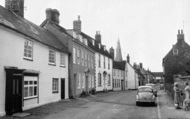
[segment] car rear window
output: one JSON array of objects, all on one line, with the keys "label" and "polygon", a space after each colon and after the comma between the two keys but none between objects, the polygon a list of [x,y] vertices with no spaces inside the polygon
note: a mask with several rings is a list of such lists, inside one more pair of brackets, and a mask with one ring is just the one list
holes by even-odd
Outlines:
[{"label": "car rear window", "polygon": [[141,92],[152,92],[152,89],[150,88],[145,87],[143,88],[139,88],[138,91]]}]

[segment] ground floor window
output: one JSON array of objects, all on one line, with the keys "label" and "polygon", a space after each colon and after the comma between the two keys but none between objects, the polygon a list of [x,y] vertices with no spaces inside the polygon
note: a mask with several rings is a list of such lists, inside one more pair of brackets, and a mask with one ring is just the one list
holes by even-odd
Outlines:
[{"label": "ground floor window", "polygon": [[37,77],[25,76],[24,79],[24,99],[33,98],[38,96],[38,92],[37,94],[38,90],[38,79],[37,81],[38,78]]},{"label": "ground floor window", "polygon": [[111,78],[109,73],[108,78],[108,86],[112,85],[111,84]]},{"label": "ground floor window", "polygon": [[101,86],[102,84],[101,73],[98,73],[98,86]]},{"label": "ground floor window", "polygon": [[53,78],[52,81],[52,93],[58,93],[59,91],[59,79],[57,78]]}]

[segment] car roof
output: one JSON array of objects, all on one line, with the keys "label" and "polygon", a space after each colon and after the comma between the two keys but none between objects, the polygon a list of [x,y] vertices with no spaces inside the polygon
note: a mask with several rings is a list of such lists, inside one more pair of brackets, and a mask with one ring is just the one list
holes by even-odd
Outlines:
[{"label": "car roof", "polygon": [[139,86],[138,89],[143,88],[151,88],[152,90],[152,87],[150,86]]}]

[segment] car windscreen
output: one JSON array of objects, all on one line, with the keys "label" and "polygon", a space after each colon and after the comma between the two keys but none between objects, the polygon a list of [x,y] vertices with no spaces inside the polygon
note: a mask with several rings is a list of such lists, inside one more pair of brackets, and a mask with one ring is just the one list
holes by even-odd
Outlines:
[{"label": "car windscreen", "polygon": [[138,92],[152,92],[152,89],[150,88],[145,87],[144,88],[140,88],[139,87]]}]

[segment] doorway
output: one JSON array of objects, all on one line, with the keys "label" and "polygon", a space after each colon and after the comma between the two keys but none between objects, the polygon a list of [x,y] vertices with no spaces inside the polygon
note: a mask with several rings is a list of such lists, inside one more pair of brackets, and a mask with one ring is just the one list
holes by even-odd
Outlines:
[{"label": "doorway", "polygon": [[65,78],[61,78],[61,99],[65,99]]},{"label": "doorway", "polygon": [[21,112],[22,110],[23,96],[22,92],[23,88],[23,70],[21,70],[14,68],[9,68],[5,69],[6,71],[6,89],[5,106],[6,114],[9,115],[11,115],[16,112]]}]

